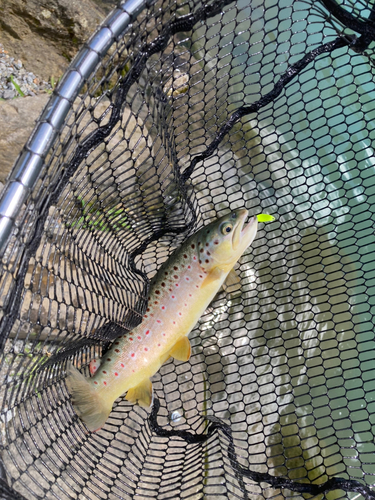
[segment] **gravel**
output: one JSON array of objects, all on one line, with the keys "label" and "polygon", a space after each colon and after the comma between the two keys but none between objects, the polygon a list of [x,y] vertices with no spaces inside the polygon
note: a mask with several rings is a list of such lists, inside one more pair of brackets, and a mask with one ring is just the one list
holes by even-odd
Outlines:
[{"label": "gravel", "polygon": [[11,57],[0,43],[0,99],[6,100],[21,97],[20,93],[12,82],[11,77],[15,83],[19,86],[22,92],[26,96],[33,96],[42,93],[52,91],[52,87],[49,83],[42,80],[32,73],[27,71],[23,66],[22,61]]}]

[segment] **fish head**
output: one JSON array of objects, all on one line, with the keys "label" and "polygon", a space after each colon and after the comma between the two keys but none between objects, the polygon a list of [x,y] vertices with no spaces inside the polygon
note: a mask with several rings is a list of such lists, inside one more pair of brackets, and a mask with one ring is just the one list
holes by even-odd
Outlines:
[{"label": "fish head", "polygon": [[229,272],[244,252],[251,244],[255,237],[257,232],[258,222],[256,217],[252,217],[246,225],[245,222],[248,215],[248,211],[242,208],[234,211],[213,222],[202,229],[202,235],[200,239],[200,251],[203,255],[201,260],[204,265],[205,270],[209,271],[214,268],[218,267]]}]

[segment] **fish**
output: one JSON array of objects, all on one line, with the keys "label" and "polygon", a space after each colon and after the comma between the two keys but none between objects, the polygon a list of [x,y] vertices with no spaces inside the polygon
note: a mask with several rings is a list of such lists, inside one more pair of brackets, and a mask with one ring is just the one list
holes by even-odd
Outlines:
[{"label": "fish", "polygon": [[232,277],[233,267],[255,238],[258,226],[258,217],[253,217],[245,224],[248,214],[246,209],[240,208],[210,223],[188,238],[169,258],[160,268],[150,283],[150,291],[146,311],[140,324],[130,332],[116,339],[101,360],[93,359],[89,365],[91,377],[86,377],[70,363],[67,369],[66,384],[71,397],[74,410],[90,431],[94,432],[102,428],[108,418],[115,400],[125,394],[128,401],[147,408],[152,404],[152,384],[150,379],[170,357],[180,361],[188,361],[191,354],[191,347],[188,336],[226,280]]}]

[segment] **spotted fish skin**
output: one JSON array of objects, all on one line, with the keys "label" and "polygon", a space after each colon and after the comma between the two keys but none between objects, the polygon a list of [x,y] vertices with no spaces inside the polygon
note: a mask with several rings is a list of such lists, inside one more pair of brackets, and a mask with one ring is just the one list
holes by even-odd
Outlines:
[{"label": "spotted fish skin", "polygon": [[149,380],[170,356],[183,361],[188,360],[190,356],[190,346],[187,336],[193,328],[222,285],[233,266],[253,240],[257,230],[257,219],[253,217],[244,228],[247,210],[239,209],[203,228],[190,238],[165,262],[151,282],[148,307],[141,324],[132,331],[117,339],[101,361],[94,360],[90,365],[91,378],[87,379],[71,366],[68,371],[67,386],[72,395],[73,404],[77,413],[91,431],[95,431],[104,424],[116,399],[125,393],[128,400],[146,406],[151,405],[152,387]]}]

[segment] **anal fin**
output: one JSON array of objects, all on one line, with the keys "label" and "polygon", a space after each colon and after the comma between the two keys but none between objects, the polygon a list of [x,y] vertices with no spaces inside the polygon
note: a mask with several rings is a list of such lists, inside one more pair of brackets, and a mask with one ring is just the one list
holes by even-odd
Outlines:
[{"label": "anal fin", "polygon": [[129,389],[126,395],[127,400],[132,403],[136,403],[140,406],[145,407],[150,407],[152,400],[152,382],[148,379],[144,379],[140,384],[133,388]]},{"label": "anal fin", "polygon": [[177,342],[171,350],[170,352],[170,356],[171,356],[175,359],[181,361],[188,361],[190,357],[191,353],[191,346],[189,340],[186,336],[183,337]]}]

